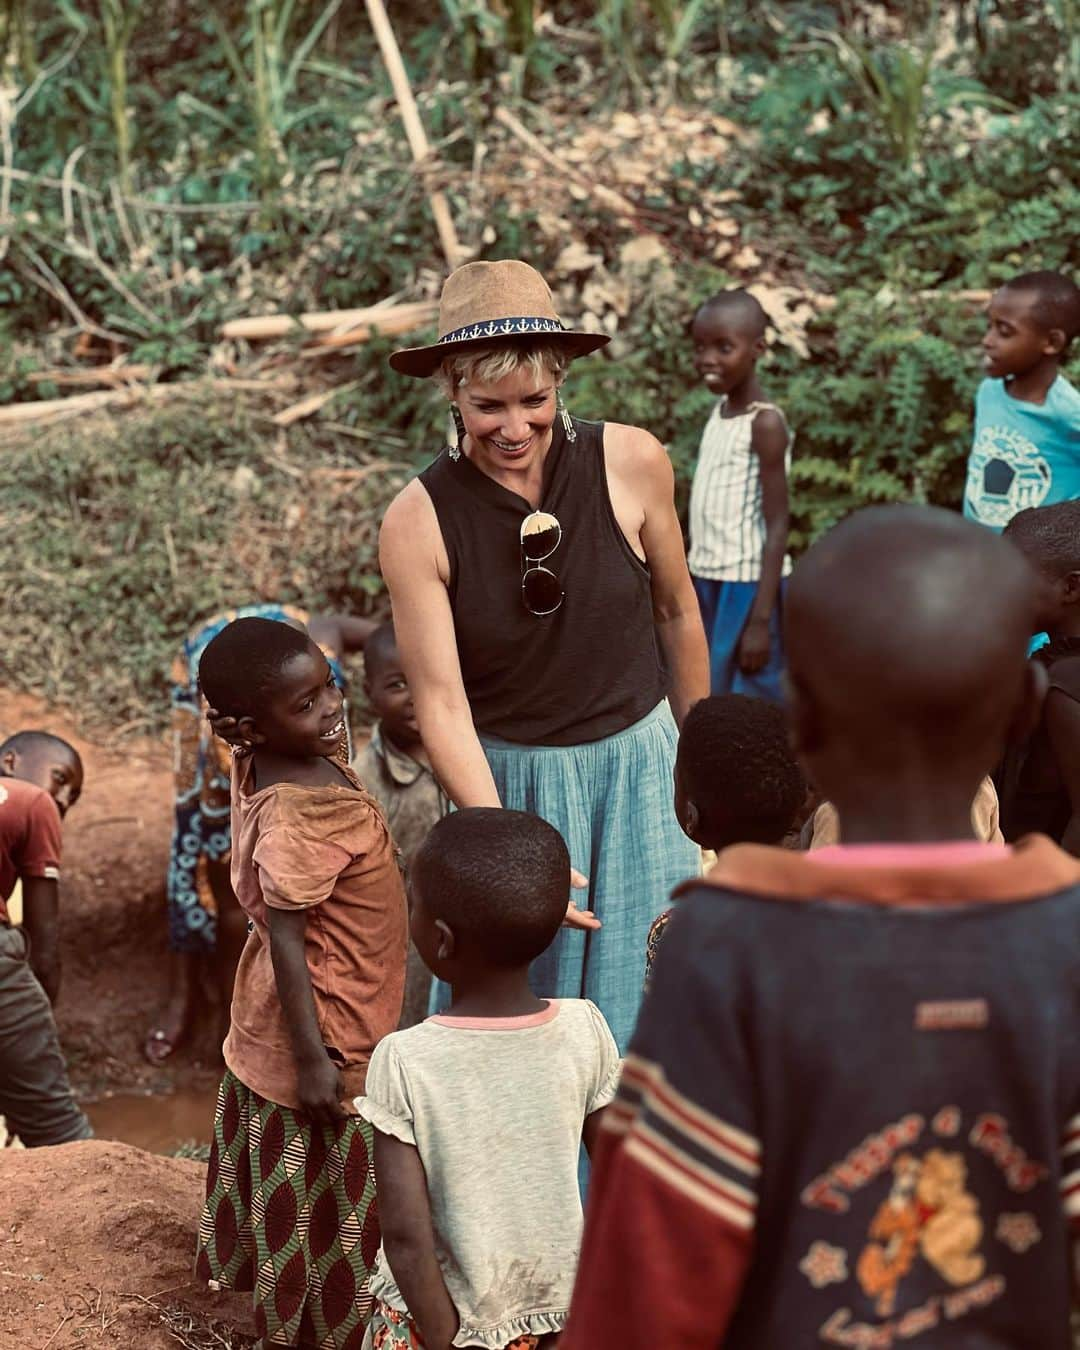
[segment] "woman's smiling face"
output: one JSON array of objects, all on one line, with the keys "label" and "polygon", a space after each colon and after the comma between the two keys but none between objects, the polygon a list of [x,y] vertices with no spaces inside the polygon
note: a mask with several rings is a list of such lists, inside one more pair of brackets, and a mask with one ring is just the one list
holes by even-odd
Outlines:
[{"label": "woman's smiling face", "polygon": [[486,472],[527,471],[550,445],[552,424],[556,416],[557,386],[554,375],[546,372],[538,376],[526,364],[496,382],[473,381],[458,388],[456,399],[470,442],[470,458]]}]

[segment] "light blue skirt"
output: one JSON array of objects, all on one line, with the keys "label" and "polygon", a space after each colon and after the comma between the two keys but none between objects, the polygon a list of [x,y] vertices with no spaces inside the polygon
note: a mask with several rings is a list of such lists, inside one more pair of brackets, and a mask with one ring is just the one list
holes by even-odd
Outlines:
[{"label": "light blue skirt", "polygon": [[[572,865],[589,878],[589,888],[569,893],[579,907],[592,909],[603,924],[599,931],[561,929],[552,946],[532,965],[531,985],[539,997],[588,998],[599,1006],[610,1026],[621,1053],[625,1053],[635,1025],[643,989],[648,931],[654,918],[668,906],[673,887],[700,871],[700,850],[681,831],[673,808],[673,774],[678,732],[667,701],[624,731],[598,741],[564,747],[520,745],[482,734],[480,738],[504,807],[538,814],[558,829],[567,843]],[[433,1006],[447,1006],[445,986],[433,997]]]}]

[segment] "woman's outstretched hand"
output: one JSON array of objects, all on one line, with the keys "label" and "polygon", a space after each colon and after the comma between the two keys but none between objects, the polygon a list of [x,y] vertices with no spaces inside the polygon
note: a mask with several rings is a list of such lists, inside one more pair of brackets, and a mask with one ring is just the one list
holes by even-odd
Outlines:
[{"label": "woman's outstretched hand", "polygon": [[[576,929],[595,930],[602,926],[601,922],[592,911],[581,909],[571,900],[568,905],[566,915],[563,921],[563,926]],[[571,868],[570,875],[571,886],[576,889],[586,888],[589,880],[581,873],[575,869]]]}]

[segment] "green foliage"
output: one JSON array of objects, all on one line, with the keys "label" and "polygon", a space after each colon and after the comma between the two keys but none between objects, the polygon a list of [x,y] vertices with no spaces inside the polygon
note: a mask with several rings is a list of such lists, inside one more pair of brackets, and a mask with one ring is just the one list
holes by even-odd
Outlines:
[{"label": "green foliage", "polygon": [[856,507],[884,501],[911,500],[957,507],[970,437],[970,405],[979,374],[976,347],[981,321],[949,301],[932,307],[888,296],[872,298],[850,291],[838,297],[837,307],[813,333],[815,360],[810,367],[794,370],[783,395],[798,437],[792,479],[796,523],[795,546],[810,540]]},{"label": "green foliage", "polygon": [[873,45],[854,36],[835,31],[825,33],[824,40],[835,53],[842,69],[851,77],[863,101],[873,113],[898,163],[909,169],[922,148],[928,118],[955,105],[1008,107],[1004,101],[995,98],[975,80],[953,78],[935,70],[935,45],[938,39],[938,7],[934,4],[927,28],[918,46],[912,42]]},{"label": "green foliage", "polygon": [[161,726],[168,710],[165,676],[178,642],[197,617],[258,599],[277,599],[319,608],[368,612],[381,587],[369,585],[376,574],[377,521],[409,465],[377,451],[380,442],[298,426],[275,446],[255,408],[216,401],[212,390],[195,387],[185,398],[151,415],[134,414],[117,423],[97,418],[88,430],[66,424],[5,449],[5,487],[0,514],[0,585],[6,598],[4,643],[0,649],[0,686],[27,687],[112,725]]},{"label": "green foliage", "polygon": [[128,106],[128,49],[139,15],[139,0],[99,0],[101,25],[104,38],[106,62],[106,78],[116,151],[118,176],[121,187],[127,193],[132,192],[132,143],[130,114]]},{"label": "green foliage", "polygon": [[971,0],[959,8],[958,39],[974,46],[973,74],[986,86],[1015,105],[1024,106],[1036,98],[1080,91],[1080,4],[1075,0],[1052,0],[1036,5],[1027,0]]},{"label": "green foliage", "polygon": [[175,1148],[171,1150],[168,1156],[184,1159],[192,1160],[203,1163],[208,1162],[211,1149],[209,1144],[195,1139],[187,1139],[180,1142]]},{"label": "green foliage", "polygon": [[[594,309],[619,329],[609,350],[572,367],[566,398],[577,415],[643,424],[668,445],[683,506],[711,396],[695,381],[684,327],[698,302],[717,287],[752,282],[829,295],[807,332],[808,355],[774,344],[761,369],[767,393],[786,409],[797,435],[792,483],[796,548],[857,505],[890,499],[959,503],[982,319],[948,294],[991,287],[1022,268],[1076,269],[1080,98],[1076,77],[1077,0],[960,0],[941,11],[957,39],[950,53],[933,40],[937,1],[801,0],[456,0],[396,0],[391,9],[454,215],[478,257],[528,257],[550,277],[568,319]],[[0,400],[55,397],[59,389],[29,377],[68,358],[76,331],[157,369],[161,380],[205,374],[222,320],[237,314],[353,306],[432,292],[442,267],[425,195],[429,183],[412,166],[362,7],[328,0],[10,0],[0,21],[8,77],[18,87],[11,133],[10,213],[0,212]],[[8,603],[0,682],[29,687],[119,724],[165,717],[164,672],[176,643],[199,614],[262,596],[367,611],[384,603],[375,563],[375,525],[394,487],[441,445],[446,408],[429,385],[388,376],[384,339],[331,366],[342,384],[318,416],[281,433],[252,404],[228,404],[206,386],[155,410],[60,427],[5,448],[0,577]],[[526,96],[520,117],[562,155],[581,131],[598,131],[570,178],[521,173],[492,108]],[[667,117],[742,128],[696,158],[688,141],[666,157]],[[641,163],[641,174],[610,182],[633,200],[636,219],[613,214],[587,187]],[[623,259],[624,246],[655,233],[668,257],[642,278]],[[559,264],[567,244],[599,262]],[[628,151],[603,163],[606,135]],[[641,132],[638,142],[612,130],[622,120]]]},{"label": "green foliage", "polygon": [[[234,40],[221,16],[212,6],[209,12],[226,60],[240,87],[246,90],[253,130],[258,181],[266,193],[278,187],[287,165],[285,145],[287,137],[299,123],[315,114],[314,107],[291,107],[302,69],[342,4],[342,0],[329,0],[300,37],[292,38],[297,0],[249,0],[247,33],[242,43]],[[247,50],[246,61],[241,47]]]}]

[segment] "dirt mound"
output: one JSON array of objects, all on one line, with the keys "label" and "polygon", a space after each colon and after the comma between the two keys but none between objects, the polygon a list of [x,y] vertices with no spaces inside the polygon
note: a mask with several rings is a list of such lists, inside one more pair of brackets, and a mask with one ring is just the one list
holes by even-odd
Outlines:
[{"label": "dirt mound", "polygon": [[193,1276],[194,1239],[204,1188],[205,1165],[186,1160],[157,1157],[122,1144],[92,1141],[36,1150],[0,1152],[0,1193],[4,1198],[4,1221],[0,1231],[0,1350],[49,1345],[51,1350],[98,1344],[161,1350],[178,1344],[168,1325],[188,1327],[188,1345],[228,1346],[233,1336],[253,1334],[248,1295],[212,1294]]}]

